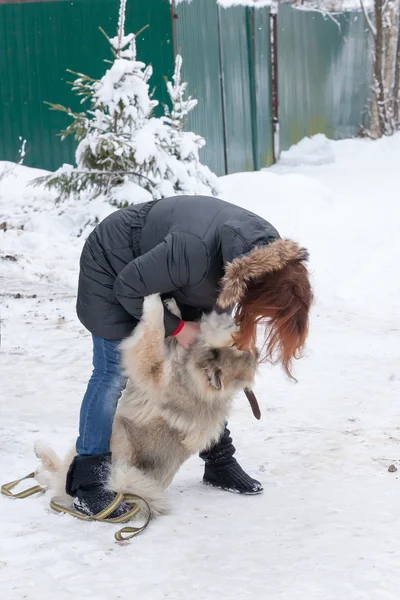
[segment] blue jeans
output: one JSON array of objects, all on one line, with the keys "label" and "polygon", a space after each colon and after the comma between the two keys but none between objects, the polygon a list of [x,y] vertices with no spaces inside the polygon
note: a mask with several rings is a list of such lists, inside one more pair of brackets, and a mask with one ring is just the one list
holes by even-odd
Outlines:
[{"label": "blue jeans", "polygon": [[126,379],[121,371],[120,362],[120,354],[118,350],[119,341],[109,341],[99,337],[93,336],[93,371],[86,390],[81,407],[80,414],[79,435],[76,445],[77,455],[89,455],[106,453],[110,451],[110,441],[113,422],[119,398],[126,384]]}]

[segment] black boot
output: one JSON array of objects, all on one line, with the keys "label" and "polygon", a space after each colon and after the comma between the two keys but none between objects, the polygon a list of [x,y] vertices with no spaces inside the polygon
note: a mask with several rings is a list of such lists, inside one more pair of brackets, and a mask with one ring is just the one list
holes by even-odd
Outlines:
[{"label": "black boot", "polygon": [[236,493],[251,495],[259,494],[263,492],[263,488],[261,483],[247,475],[233,456],[235,452],[235,448],[232,443],[229,430],[226,426],[218,443],[208,450],[200,452],[200,456],[205,462],[205,471],[203,479],[203,483],[217,487],[221,489]]},{"label": "black boot", "polygon": [[[109,506],[114,500],[116,496],[116,492],[108,491],[104,486],[111,463],[111,453],[106,454],[83,456],[76,456],[68,470],[66,481],[66,493],[74,497],[74,507],[79,511],[89,516],[94,516]],[[119,517],[128,512],[131,507],[125,503],[121,503],[107,518],[114,518]]]}]

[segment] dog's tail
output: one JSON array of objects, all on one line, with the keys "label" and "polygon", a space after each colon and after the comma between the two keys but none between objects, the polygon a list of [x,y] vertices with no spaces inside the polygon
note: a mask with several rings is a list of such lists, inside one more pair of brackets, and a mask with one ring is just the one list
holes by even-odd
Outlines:
[{"label": "dog's tail", "polygon": [[34,445],[34,450],[37,457],[41,461],[35,472],[35,477],[39,484],[47,488],[51,489],[52,492],[62,504],[69,505],[72,503],[72,498],[66,494],[65,488],[67,471],[75,453],[72,449],[63,460],[62,460],[50,446],[40,441],[36,441]]},{"label": "dog's tail", "polygon": [[144,499],[148,504],[151,510],[152,516],[156,516],[168,512],[169,508],[169,504],[164,489],[152,477],[147,475],[135,467],[116,461],[112,466],[107,484],[107,487],[112,491],[132,494]]}]

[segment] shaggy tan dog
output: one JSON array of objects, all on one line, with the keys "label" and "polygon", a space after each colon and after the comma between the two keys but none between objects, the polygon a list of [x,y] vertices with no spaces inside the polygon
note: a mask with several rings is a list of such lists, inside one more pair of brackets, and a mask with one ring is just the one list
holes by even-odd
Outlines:
[{"label": "shaggy tan dog", "polygon": [[[184,350],[174,338],[165,339],[163,304],[158,294],[145,298],[142,319],[132,334],[121,345],[123,367],[128,378],[128,384],[120,400],[114,422],[111,442],[112,460],[107,486],[114,491],[138,495],[146,500],[154,515],[165,512],[168,507],[165,492],[179,468],[191,455],[207,448],[219,439],[235,393],[253,384],[258,358],[254,353],[238,351],[232,337],[236,330],[235,323],[229,315],[215,312],[202,317],[200,336],[188,350]],[[61,501],[71,503],[72,498],[65,494],[65,480],[67,470],[76,451],[71,452],[64,460],[60,459],[50,447],[36,443],[35,452],[42,462],[36,473],[39,482],[46,484],[57,494]],[[168,308],[180,316],[174,301],[168,301]]]}]

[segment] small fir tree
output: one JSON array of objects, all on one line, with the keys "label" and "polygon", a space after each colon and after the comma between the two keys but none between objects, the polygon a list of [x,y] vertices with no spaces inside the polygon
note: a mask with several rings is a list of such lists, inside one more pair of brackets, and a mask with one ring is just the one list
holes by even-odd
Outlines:
[{"label": "small fir tree", "polygon": [[60,105],[50,105],[50,109],[64,111],[72,118],[72,122],[62,133],[62,139],[72,134],[79,143],[76,152],[76,168],[66,164],[50,176],[37,179],[36,183],[57,190],[60,198],[84,192],[93,197],[103,193],[113,202],[113,189],[128,181],[132,182],[146,189],[155,199],[178,194],[218,194],[218,181],[216,176],[200,162],[198,152],[205,144],[205,140],[193,133],[184,131],[184,120],[188,113],[195,108],[197,101],[191,98],[183,99],[187,84],[181,82],[182,58],[177,55],[173,83],[167,81],[167,88],[171,101],[171,109],[165,108],[165,116],[157,119],[152,113],[158,102],[150,94],[149,83],[153,68],[137,60],[135,34],[124,35],[125,2],[121,1],[117,37],[108,39],[114,58],[111,66],[99,81],[79,73],[71,88],[81,99],[81,103],[89,102],[88,111],[76,113]]}]

